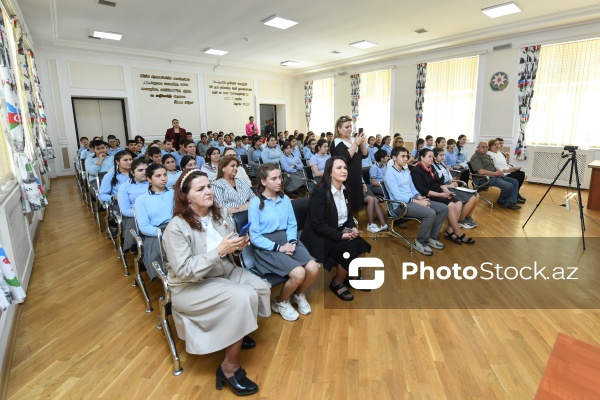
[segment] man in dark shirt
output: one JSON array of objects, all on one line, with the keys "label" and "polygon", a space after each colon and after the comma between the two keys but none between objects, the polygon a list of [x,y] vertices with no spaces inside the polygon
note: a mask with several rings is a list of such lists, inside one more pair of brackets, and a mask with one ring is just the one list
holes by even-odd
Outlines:
[{"label": "man in dark shirt", "polygon": [[265,136],[267,137],[272,134],[274,135],[275,134],[274,121],[271,119],[270,119],[266,121],[265,132]]},{"label": "man in dark shirt", "polygon": [[[504,175],[503,171],[498,171],[495,167],[492,158],[487,154],[488,148],[488,144],[484,141],[480,141],[478,145],[477,150],[472,156],[470,161],[471,167],[475,173],[488,176],[490,178],[489,185],[502,189],[497,203],[502,207],[514,210],[522,208],[515,203],[517,203],[519,187],[518,180]],[[475,176],[473,179],[477,179]]]}]

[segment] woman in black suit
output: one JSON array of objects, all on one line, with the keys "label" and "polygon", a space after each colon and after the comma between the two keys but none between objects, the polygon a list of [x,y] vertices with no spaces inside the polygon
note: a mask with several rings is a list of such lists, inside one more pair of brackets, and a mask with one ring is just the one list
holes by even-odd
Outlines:
[{"label": "woman in black suit", "polygon": [[349,172],[344,157],[335,156],[326,161],[323,177],[313,192],[307,219],[301,234],[301,240],[312,256],[325,265],[325,269],[330,270],[333,266],[337,266],[336,273],[330,284],[330,288],[342,301],[350,301],[354,298],[347,288],[349,263],[354,259],[363,255],[371,250],[370,244],[360,237],[352,216],[348,195],[343,184],[348,177]]},{"label": "woman in black suit", "polygon": [[344,158],[348,167],[348,179],[346,183],[350,196],[351,210],[359,210],[363,205],[362,168],[362,159],[368,157],[368,152],[365,134],[361,133],[354,137],[352,135],[352,119],[347,116],[342,116],[336,121],[335,130],[335,137],[330,146],[330,154],[333,156],[340,156]]}]

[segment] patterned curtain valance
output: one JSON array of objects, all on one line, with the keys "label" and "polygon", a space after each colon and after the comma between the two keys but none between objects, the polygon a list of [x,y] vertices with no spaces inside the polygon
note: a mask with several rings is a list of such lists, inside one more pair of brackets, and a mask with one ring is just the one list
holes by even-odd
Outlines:
[{"label": "patterned curtain valance", "polygon": [[534,88],[538,66],[541,46],[537,45],[522,48],[522,53],[520,61],[519,76],[518,84],[519,90],[518,98],[519,116],[519,124],[520,128],[519,137],[515,151],[515,155],[518,160],[525,160],[527,156],[525,142],[525,130],[529,120],[532,101],[534,93]]},{"label": "patterned curtain valance", "polygon": [[[350,75],[351,87],[351,116],[353,121],[353,125],[355,125],[359,115],[360,86],[361,81],[360,74],[354,74]],[[356,130],[355,126],[353,130]]]},{"label": "patterned curtain valance", "polygon": [[310,81],[306,81],[305,84],[305,111],[306,123],[307,131],[310,131],[310,124],[312,109],[313,87],[313,82],[312,80]]},{"label": "patterned curtain valance", "polygon": [[415,121],[416,139],[415,143],[419,138],[421,130],[421,126],[423,115],[423,107],[424,101],[425,89],[427,70],[427,63],[422,63],[417,65],[416,93],[415,110]]}]

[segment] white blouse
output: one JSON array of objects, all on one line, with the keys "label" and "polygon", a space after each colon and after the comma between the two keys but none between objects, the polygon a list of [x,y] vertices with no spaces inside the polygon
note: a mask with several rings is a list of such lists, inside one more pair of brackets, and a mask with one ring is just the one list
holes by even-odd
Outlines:
[{"label": "white blouse", "polygon": [[345,191],[345,187],[346,186],[342,185],[341,190],[337,190],[332,184],[331,189],[333,197],[338,213],[338,227],[343,226],[347,219],[348,218],[346,200],[343,193],[344,189]]},{"label": "white blouse", "polygon": [[213,226],[212,222],[212,218],[211,214],[204,217],[200,217],[200,222],[203,228],[206,232],[206,238],[207,244],[206,242],[207,253],[208,253],[217,248],[223,239],[223,237],[217,232]]}]

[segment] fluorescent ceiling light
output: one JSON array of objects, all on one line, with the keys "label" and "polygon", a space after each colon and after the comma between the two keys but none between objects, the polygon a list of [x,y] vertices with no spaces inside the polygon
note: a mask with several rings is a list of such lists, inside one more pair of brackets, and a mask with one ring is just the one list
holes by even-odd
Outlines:
[{"label": "fluorescent ceiling light", "polygon": [[280,66],[295,66],[300,65],[300,62],[298,62],[289,60],[280,63]]},{"label": "fluorescent ceiling light", "polygon": [[270,26],[281,29],[287,29],[299,23],[298,22],[298,21],[293,20],[275,15],[269,17],[262,21],[264,24]]},{"label": "fluorescent ceiling light", "polygon": [[355,48],[365,49],[377,46],[377,44],[366,40],[362,40],[362,41],[355,42],[350,44],[350,46],[357,47]]},{"label": "fluorescent ceiling light", "polygon": [[482,9],[481,11],[489,17],[491,18],[495,18],[521,12],[522,10],[513,2],[509,2],[511,3],[506,3]]},{"label": "fluorescent ceiling light", "polygon": [[213,49],[211,48],[207,48],[203,50],[204,53],[209,54],[220,56],[224,55],[228,53],[228,51]]},{"label": "fluorescent ceiling light", "polygon": [[94,31],[92,35],[93,37],[101,39],[117,40],[117,41],[121,40],[121,39],[123,35],[118,33],[105,32],[99,31]]}]

